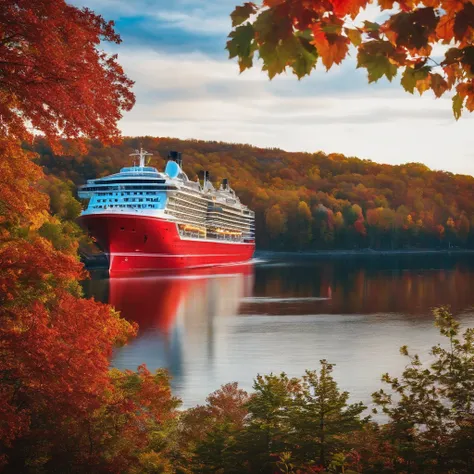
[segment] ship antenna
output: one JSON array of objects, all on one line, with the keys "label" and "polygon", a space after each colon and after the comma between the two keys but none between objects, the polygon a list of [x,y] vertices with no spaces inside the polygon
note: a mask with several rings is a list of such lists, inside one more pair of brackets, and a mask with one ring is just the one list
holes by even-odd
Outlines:
[{"label": "ship antenna", "polygon": [[136,150],[135,153],[130,154],[130,156],[138,156],[140,161],[139,162],[139,167],[145,167],[145,160],[147,156],[151,156],[154,154],[150,153],[149,153],[141,148],[139,149],[141,150]]}]

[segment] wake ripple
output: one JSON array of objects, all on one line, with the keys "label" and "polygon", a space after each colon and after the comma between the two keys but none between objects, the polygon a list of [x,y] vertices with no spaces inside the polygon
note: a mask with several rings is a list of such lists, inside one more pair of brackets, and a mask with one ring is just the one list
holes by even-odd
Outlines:
[{"label": "wake ripple", "polygon": [[324,301],[332,299],[328,297],[268,297],[246,297],[241,299],[243,302],[252,303],[290,303],[295,302],[316,301]]}]

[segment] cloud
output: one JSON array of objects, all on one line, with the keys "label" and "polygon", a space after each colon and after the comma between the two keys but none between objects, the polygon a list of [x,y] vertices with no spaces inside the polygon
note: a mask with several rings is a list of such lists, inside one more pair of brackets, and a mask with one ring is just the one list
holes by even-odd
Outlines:
[{"label": "cloud", "polygon": [[[356,70],[355,55],[327,74],[321,65],[310,77],[299,81],[289,72],[270,81],[258,66],[239,75],[237,62],[228,60],[224,49],[229,22],[228,16],[237,2],[233,0],[122,1],[114,0],[82,0],[92,9],[117,22],[117,27],[125,42],[119,46],[107,46],[110,51],[117,52],[126,72],[136,83],[137,105],[119,124],[126,135],[154,135],[248,143],[264,147],[277,147],[292,151],[314,151],[337,152],[385,163],[423,162],[433,168],[474,174],[473,138],[471,133],[474,117],[467,114],[457,123],[452,119],[450,98],[436,100],[429,93],[421,97],[403,92],[397,77],[391,84],[385,79],[369,86],[365,70]],[[371,8],[365,16],[371,21],[384,21],[378,8]]]},{"label": "cloud", "polygon": [[231,29],[231,22],[229,17],[219,17],[215,19],[206,15],[201,12],[194,14],[164,11],[155,13],[154,16],[159,20],[164,21],[160,26],[167,28],[177,28],[183,31],[211,36],[220,35],[227,35]]}]

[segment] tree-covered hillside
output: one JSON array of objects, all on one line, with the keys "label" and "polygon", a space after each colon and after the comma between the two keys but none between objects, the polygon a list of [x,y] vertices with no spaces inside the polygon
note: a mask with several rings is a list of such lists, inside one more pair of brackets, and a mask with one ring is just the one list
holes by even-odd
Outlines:
[{"label": "tree-covered hillside", "polygon": [[[87,142],[88,153],[82,156],[77,149],[66,147],[68,156],[56,156],[42,139],[36,140],[35,149],[39,154],[39,162],[47,173],[78,185],[91,178],[110,174],[131,163],[130,153],[141,145],[153,155],[149,164],[163,170],[168,152],[172,150],[182,151],[185,171],[192,180],[202,176],[202,170],[209,170],[213,181],[218,182],[227,176],[243,202],[256,211],[257,244],[259,248],[299,250],[371,248],[375,249],[467,247],[474,247],[474,178],[441,171],[432,171],[423,164],[411,163],[399,166],[386,165],[338,154],[312,153],[291,153],[276,149],[263,149],[246,145],[167,138],[138,137],[124,139],[122,144],[106,148],[99,141]],[[60,194],[50,192],[53,207],[57,206],[54,196]]]}]

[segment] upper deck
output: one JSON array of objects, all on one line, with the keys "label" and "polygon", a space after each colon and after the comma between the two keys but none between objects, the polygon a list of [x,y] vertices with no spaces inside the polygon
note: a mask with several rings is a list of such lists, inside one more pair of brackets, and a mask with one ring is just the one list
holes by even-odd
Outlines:
[{"label": "upper deck", "polygon": [[80,187],[78,193],[80,198],[90,200],[87,209],[83,211],[83,215],[109,213],[156,216],[193,226],[200,232],[214,231],[219,232],[226,228],[230,232],[239,232],[243,235],[253,236],[253,227],[254,213],[241,203],[235,193],[228,185],[225,179],[219,189],[215,189],[209,179],[209,174],[205,172],[204,183],[202,187],[199,181],[190,181],[181,168],[181,158],[169,160],[163,173],[145,163],[148,152],[141,150],[131,155],[139,157],[139,165],[122,168],[119,173],[99,178],[87,180],[87,184]]}]

